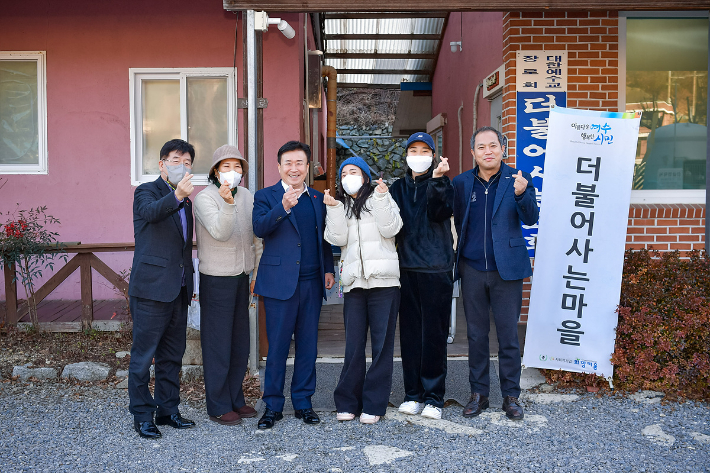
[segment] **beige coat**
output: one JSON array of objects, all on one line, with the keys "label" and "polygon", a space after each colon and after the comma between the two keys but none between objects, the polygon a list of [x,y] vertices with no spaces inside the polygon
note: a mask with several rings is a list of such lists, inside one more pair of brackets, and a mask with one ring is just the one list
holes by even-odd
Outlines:
[{"label": "beige coat", "polygon": [[245,188],[239,188],[234,197],[234,204],[227,204],[219,194],[218,188],[212,182],[194,198],[195,228],[198,247],[199,271],[210,276],[234,276],[244,273],[248,274],[253,270],[255,280],[259,261],[263,248],[261,239],[254,236],[252,226],[253,195]]},{"label": "beige coat", "polygon": [[339,202],[336,206],[327,206],[325,240],[334,245],[341,247],[341,279],[344,293],[354,288],[399,287],[399,264],[394,238],[403,225],[398,206],[388,192],[381,194],[375,191],[365,203],[370,212],[362,211],[358,220],[353,216],[347,217],[343,203]]}]

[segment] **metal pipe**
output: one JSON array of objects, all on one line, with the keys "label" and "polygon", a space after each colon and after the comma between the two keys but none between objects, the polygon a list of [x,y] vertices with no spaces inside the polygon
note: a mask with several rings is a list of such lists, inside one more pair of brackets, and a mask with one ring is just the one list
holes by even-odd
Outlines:
[{"label": "metal pipe", "polygon": [[479,92],[482,86],[482,83],[479,83],[475,89],[473,107],[473,122],[472,127],[473,125],[472,135],[477,129],[477,120],[478,116],[477,111],[479,96]]},{"label": "metal pipe", "polygon": [[327,156],[326,179],[326,188],[330,189],[334,194],[336,178],[336,140],[337,92],[337,70],[331,66],[326,65],[321,68],[321,76],[328,77],[326,98],[327,104]]},{"label": "metal pipe", "polygon": [[463,173],[463,123],[461,123],[461,112],[463,112],[463,102],[461,102],[461,107],[460,105],[458,113],[459,121],[459,174]]},{"label": "metal pipe", "polygon": [[[258,158],[257,151],[258,132],[257,127],[257,79],[255,13],[253,9],[242,13],[246,15],[246,33],[247,79],[247,156],[249,166],[248,175],[248,188],[253,195],[258,188],[257,173]],[[259,335],[258,312],[258,299],[250,302],[249,310],[250,340],[249,364],[252,374],[259,373]]]},{"label": "metal pipe", "polygon": [[258,163],[257,150],[257,86],[256,43],[255,18],[255,10],[246,10],[247,22],[247,29],[246,33],[247,39],[246,49],[247,59],[247,127],[248,131],[247,144],[247,154],[249,167],[248,174],[248,187],[253,195],[256,191],[258,186],[257,177],[257,167]]}]

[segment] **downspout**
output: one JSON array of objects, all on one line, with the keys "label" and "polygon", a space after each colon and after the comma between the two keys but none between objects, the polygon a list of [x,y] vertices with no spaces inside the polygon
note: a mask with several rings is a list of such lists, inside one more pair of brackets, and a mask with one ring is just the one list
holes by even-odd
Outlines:
[{"label": "downspout", "polygon": [[472,134],[473,132],[474,134],[477,129],[477,113],[479,96],[479,92],[482,86],[482,83],[479,83],[476,88],[475,91],[473,105],[473,129]]},{"label": "downspout", "polygon": [[463,173],[463,164],[462,160],[463,152],[463,142],[462,119],[462,113],[464,106],[462,101],[457,113],[458,119],[458,123],[459,145],[459,173]]},{"label": "downspout", "polygon": [[326,188],[331,190],[331,195],[335,195],[336,169],[336,126],[337,104],[337,70],[331,66],[326,65],[321,67],[321,75],[324,77],[328,76],[326,101],[327,107],[327,153],[326,182]]}]

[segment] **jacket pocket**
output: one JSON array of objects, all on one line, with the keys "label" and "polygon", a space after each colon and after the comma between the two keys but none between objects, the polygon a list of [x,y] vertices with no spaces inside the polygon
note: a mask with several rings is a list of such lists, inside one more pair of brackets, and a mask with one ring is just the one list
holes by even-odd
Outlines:
[{"label": "jacket pocket", "polygon": [[510,246],[511,247],[526,246],[527,242],[524,238],[511,238],[509,242]]},{"label": "jacket pocket", "polygon": [[281,259],[279,256],[267,255],[262,255],[260,260],[260,264],[277,266],[281,264]]},{"label": "jacket pocket", "polygon": [[165,258],[156,256],[148,255],[144,255],[141,259],[142,262],[146,264],[162,267],[167,267],[169,261]]}]

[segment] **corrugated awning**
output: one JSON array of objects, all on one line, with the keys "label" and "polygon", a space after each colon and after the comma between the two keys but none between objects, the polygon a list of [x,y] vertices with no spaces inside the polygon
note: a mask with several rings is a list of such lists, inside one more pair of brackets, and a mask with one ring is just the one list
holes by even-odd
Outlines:
[{"label": "corrugated awning", "polygon": [[429,82],[434,71],[448,14],[443,12],[381,13],[366,13],[326,13],[322,17],[324,36],[325,64],[332,66],[338,70],[339,87],[360,87],[399,88],[400,82]]}]

